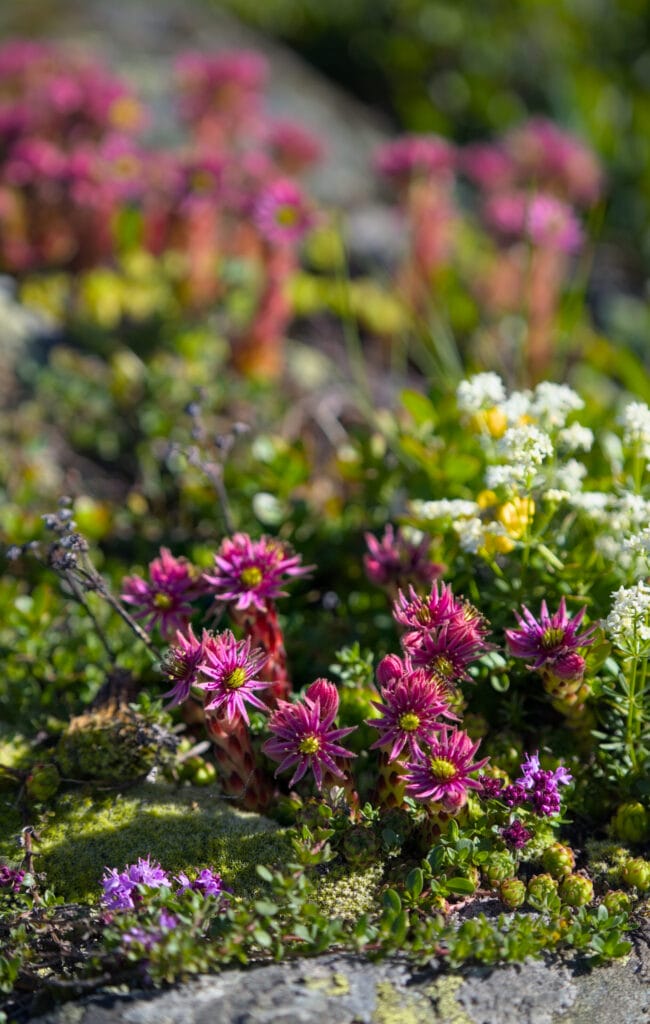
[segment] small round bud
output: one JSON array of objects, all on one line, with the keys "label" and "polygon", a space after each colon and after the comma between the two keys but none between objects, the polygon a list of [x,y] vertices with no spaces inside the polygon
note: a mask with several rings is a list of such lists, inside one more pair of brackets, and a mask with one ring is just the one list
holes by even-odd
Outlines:
[{"label": "small round bud", "polygon": [[513,877],[515,873],[515,867],[513,859],[509,853],[503,852],[492,852],[482,866],[482,874],[487,884],[492,888],[496,888],[504,881]]},{"label": "small round bud", "polygon": [[594,893],[593,884],[590,879],[582,875],[576,874],[568,874],[562,880],[559,891],[562,902],[572,907],[580,907],[589,903],[593,898]]},{"label": "small round bud", "polygon": [[559,843],[553,843],[544,850],[542,857],[542,863],[545,870],[555,878],[559,879],[571,873],[575,866],[575,856],[571,848]]},{"label": "small round bud", "polygon": [[534,904],[544,902],[553,896],[557,894],[558,888],[557,881],[549,874],[539,874],[530,878],[527,888],[528,901]]},{"label": "small round bud", "polygon": [[631,907],[631,902],[629,897],[623,890],[609,890],[603,898],[602,903],[606,908],[610,915],[621,913],[627,913]]},{"label": "small round bud", "polygon": [[345,833],[343,841],[343,853],[349,864],[360,868],[369,866],[377,860],[380,842],[373,830],[362,826],[355,826]]},{"label": "small round bud", "polygon": [[644,806],[638,802],[627,802],[619,806],[611,821],[611,827],[616,837],[624,841],[638,843],[646,841],[650,836],[650,816]]},{"label": "small round bud", "polygon": [[632,858],[624,864],[621,875],[623,883],[629,887],[635,887],[643,893],[650,889],[650,862],[642,858]]},{"label": "small round bud", "polygon": [[499,888],[499,895],[504,904],[510,909],[515,909],[522,905],[526,898],[526,886],[524,882],[517,878],[509,878],[502,882]]}]

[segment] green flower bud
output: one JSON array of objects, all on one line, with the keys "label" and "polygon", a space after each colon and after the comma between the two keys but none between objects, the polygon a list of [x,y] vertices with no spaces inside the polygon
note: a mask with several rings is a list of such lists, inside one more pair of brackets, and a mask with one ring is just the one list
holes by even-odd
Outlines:
[{"label": "green flower bud", "polygon": [[650,816],[644,806],[638,802],[627,802],[619,806],[611,821],[612,830],[616,837],[622,840],[635,843],[645,842],[650,836]]},{"label": "green flower bud", "polygon": [[582,875],[576,874],[569,874],[564,877],[560,885],[560,897],[563,903],[576,908],[588,904],[593,898],[594,892],[591,880]]},{"label": "green flower bud", "polygon": [[541,874],[531,877],[528,883],[527,890],[528,899],[534,904],[544,902],[557,894],[558,890],[558,882],[549,874]]},{"label": "green flower bud", "polygon": [[482,873],[486,883],[492,888],[496,888],[505,880],[513,877],[515,873],[515,867],[513,859],[509,853],[505,852],[492,852],[482,866]]},{"label": "green flower bud", "polygon": [[602,902],[610,914],[627,913],[631,907],[631,902],[629,896],[621,890],[610,890],[604,896]]},{"label": "green flower bud", "polygon": [[376,861],[378,857],[380,842],[373,830],[362,826],[355,826],[346,832],[343,839],[343,853],[348,863],[356,867],[368,867]]},{"label": "green flower bud", "polygon": [[526,886],[524,882],[517,878],[509,878],[502,882],[499,888],[499,895],[504,904],[510,909],[515,909],[522,905],[526,898]]},{"label": "green flower bud", "polygon": [[632,858],[624,864],[621,874],[622,880],[627,886],[636,888],[643,892],[650,890],[650,862],[642,858]]},{"label": "green flower bud", "polygon": [[216,782],[217,774],[214,764],[208,761],[204,761],[196,770],[193,777],[193,783],[197,786],[205,786],[210,785]]},{"label": "green flower bud", "polygon": [[571,873],[575,866],[575,856],[571,848],[559,843],[553,843],[544,850],[542,857],[542,863],[545,870],[555,878],[559,879]]}]

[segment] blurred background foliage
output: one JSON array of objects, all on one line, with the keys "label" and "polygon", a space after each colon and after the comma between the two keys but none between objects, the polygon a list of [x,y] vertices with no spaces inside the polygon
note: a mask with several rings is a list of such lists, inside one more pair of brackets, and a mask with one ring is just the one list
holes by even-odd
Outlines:
[{"label": "blurred background foliage", "polygon": [[256,27],[287,42],[311,63],[365,101],[390,116],[397,130],[436,131],[460,143],[496,134],[537,113],[546,114],[590,143],[606,164],[610,185],[604,237],[618,247],[618,271],[635,291],[644,285],[644,264],[650,254],[650,5],[644,0],[483,0],[397,0],[280,0],[206,0],[214,6],[227,7]]}]

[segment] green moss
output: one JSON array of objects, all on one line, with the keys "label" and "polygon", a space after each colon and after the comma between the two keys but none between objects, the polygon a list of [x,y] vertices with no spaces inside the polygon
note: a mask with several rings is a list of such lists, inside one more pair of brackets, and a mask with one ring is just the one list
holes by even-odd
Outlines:
[{"label": "green moss", "polygon": [[23,856],[19,843],[20,835],[23,824],[20,813],[16,805],[15,794],[5,793],[0,792],[0,860],[16,866]]},{"label": "green moss", "polygon": [[284,832],[273,823],[257,815],[240,811],[203,789],[191,788],[177,789],[169,785],[145,783],[122,794],[112,793],[103,798],[80,793],[64,795],[40,824],[36,868],[47,873],[49,885],[67,900],[95,902],[98,897],[104,866],[118,867],[149,854],[172,873],[191,867],[215,866],[237,893],[250,892],[260,884],[255,871],[256,864],[287,863],[290,848]]}]

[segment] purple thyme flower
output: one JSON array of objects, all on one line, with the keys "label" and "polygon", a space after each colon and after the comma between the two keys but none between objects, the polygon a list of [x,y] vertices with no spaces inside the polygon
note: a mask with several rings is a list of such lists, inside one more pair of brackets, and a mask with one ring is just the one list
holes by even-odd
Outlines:
[{"label": "purple thyme flower", "polygon": [[267,689],[269,682],[255,678],[268,658],[260,648],[251,648],[251,637],[237,641],[231,631],[227,630],[204,641],[204,659],[201,665],[202,680],[195,685],[206,692],[206,702],[204,706],[206,711],[224,711],[229,721],[240,715],[248,725],[249,720],[245,704],[247,702],[261,710],[268,711],[267,705],[253,691]]},{"label": "purple thyme flower", "polygon": [[0,864],[0,889],[9,889],[15,893],[20,890],[25,874],[24,870],[10,868],[7,864]]},{"label": "purple thyme flower", "polygon": [[201,641],[195,637],[191,626],[188,626],[185,634],[178,630],[176,634],[177,643],[169,649],[165,656],[163,664],[163,670],[168,677],[175,681],[173,687],[165,693],[163,697],[172,697],[169,708],[182,703],[189,697],[192,687],[198,682],[201,664],[205,656],[204,646],[208,635],[205,630]]},{"label": "purple thyme flower", "polygon": [[506,828],[501,829],[501,836],[508,846],[514,849],[522,849],[533,835],[522,823],[519,819],[515,818]]},{"label": "purple thyme flower", "polygon": [[301,188],[290,179],[279,179],[267,185],[263,189],[256,202],[253,211],[253,219],[258,229],[266,241],[276,245],[297,243],[303,238],[314,224],[314,215]]},{"label": "purple thyme flower", "polygon": [[509,629],[505,632],[511,654],[515,657],[528,659],[530,663],[527,667],[548,673],[562,680],[580,680],[584,674],[585,662],[578,650],[591,644],[596,626],[592,625],[580,634],[578,630],[586,610],[585,606],[572,618],[567,615],[565,600],[562,596],[557,612],[550,616],[545,600],[541,605],[539,622],[526,607],[522,605],[523,617],[514,612],[519,624],[519,629]]},{"label": "purple thyme flower", "polygon": [[553,771],[541,769],[539,754],[527,755],[521,766],[522,775],[516,782],[514,788],[519,788],[524,791],[526,801],[530,802],[535,813],[540,816],[549,816],[559,813],[561,805],[559,786],[569,784],[572,780],[572,776],[568,770],[561,765]]},{"label": "purple thyme flower", "polygon": [[372,744],[370,749],[391,746],[388,761],[394,761],[408,744],[410,757],[414,760],[425,756],[420,744],[429,744],[437,733],[444,727],[439,720],[441,716],[453,719],[457,718],[449,708],[449,692],[445,686],[435,680],[430,679],[428,673],[420,668],[408,672],[400,679],[381,689],[382,702],[372,701],[373,706],[381,713],[381,717],[368,719],[367,724],[380,731],[380,737]]},{"label": "purple thyme flower", "polygon": [[391,524],[387,524],[380,540],[369,532],[364,535],[369,552],[364,555],[364,564],[368,580],[379,586],[392,586],[397,587],[411,583],[415,583],[428,586],[441,575],[444,566],[432,562],[429,556],[430,541],[426,537],[417,543],[407,540],[400,527],[396,532]]},{"label": "purple thyme flower", "polygon": [[178,895],[181,895],[188,891],[200,892],[206,897],[210,896],[219,897],[223,895],[224,891],[224,886],[220,875],[208,868],[204,868],[197,876],[194,880],[190,880],[188,875],[181,871],[175,879],[179,882]]},{"label": "purple thyme flower", "polygon": [[478,776],[478,780],[481,784],[480,795],[483,799],[501,799],[504,788],[504,779],[497,777],[483,774]]},{"label": "purple thyme flower", "polygon": [[354,727],[331,729],[338,710],[339,698],[335,685],[327,680],[318,678],[308,689],[303,701],[295,704],[280,699],[269,721],[269,731],[274,735],[263,744],[263,751],[274,760],[280,761],[276,775],[289,768],[296,768],[288,785],[292,786],[304,776],[308,769],[312,770],[319,791],[323,783],[323,768],[337,778],[345,778],[344,773],[333,759],[339,757],[347,758],[356,756],[338,744],[338,740],[354,731]]},{"label": "purple thyme flower", "polygon": [[135,926],[127,930],[122,937],[122,944],[129,945],[136,943],[141,944],[146,952],[150,952],[164,937],[164,933],[173,930],[178,925],[178,920],[176,916],[171,913],[164,907],[159,915],[157,928],[147,928],[139,926]]},{"label": "purple thyme flower", "polygon": [[146,628],[151,631],[157,624],[164,639],[171,639],[176,631],[185,629],[193,610],[190,602],[203,591],[193,566],[184,558],[175,558],[168,549],[163,547],[160,551],[160,558],[154,559],[149,566],[149,582],[136,575],[123,578],[121,599],[135,608],[133,614],[136,619],[142,619]]},{"label": "purple thyme flower", "polygon": [[151,862],[149,856],[145,858],[139,858],[136,864],[127,865],[121,873],[115,868],[106,868],[101,883],[104,890],[102,899],[108,910],[127,910],[134,909],[139,896],[138,889],[140,885],[152,888],[159,888],[163,886],[170,886],[170,879],[158,862]]},{"label": "purple thyme flower", "polygon": [[480,789],[482,784],[479,780],[470,778],[470,774],[484,766],[489,758],[472,763],[473,758],[480,744],[480,740],[473,743],[467,733],[445,727],[439,736],[432,740],[426,757],[407,763],[406,774],[402,777],[406,783],[406,793],[418,800],[441,804],[444,809],[453,814],[462,808],[467,801],[468,789]]},{"label": "purple thyme flower", "polygon": [[205,574],[204,578],[214,590],[214,596],[221,601],[234,601],[236,610],[246,610],[252,607],[261,612],[267,611],[267,603],[278,597],[286,596],[286,592],[281,589],[287,578],[300,576],[310,571],[311,567],[300,566],[301,557],[294,554],[280,541],[265,535],[255,542],[245,533],[236,533],[233,537],[224,539],[215,557],[216,574]]}]

